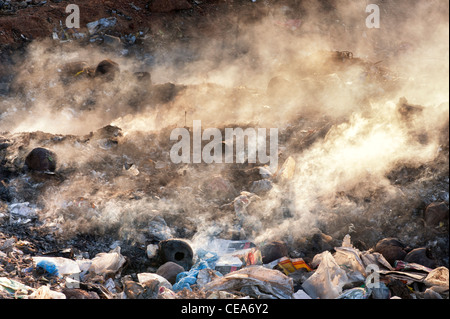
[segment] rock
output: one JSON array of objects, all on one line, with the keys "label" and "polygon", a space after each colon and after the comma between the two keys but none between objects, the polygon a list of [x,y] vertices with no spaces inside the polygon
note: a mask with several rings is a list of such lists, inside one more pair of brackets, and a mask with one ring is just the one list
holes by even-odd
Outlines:
[{"label": "rock", "polygon": [[92,291],[90,292],[80,289],[65,288],[61,291],[66,297],[66,299],[100,299],[99,295],[97,293]]},{"label": "rock", "polygon": [[396,260],[404,260],[404,259],[409,251],[407,247],[396,238],[384,238],[377,243],[375,247],[375,252],[381,253],[386,260],[393,266]]},{"label": "rock", "polygon": [[405,256],[404,261],[411,263],[416,263],[432,269],[436,267],[436,263],[434,259],[431,255],[431,254],[430,250],[424,247],[422,248],[418,248],[411,251]]},{"label": "rock", "polygon": [[112,81],[114,78],[116,74],[120,72],[119,64],[109,59],[107,59],[102,61],[97,65],[95,72],[95,77],[99,77],[104,79],[108,81]]},{"label": "rock", "polygon": [[154,244],[150,244],[147,246],[146,253],[148,258],[151,259],[156,258],[158,253],[158,245]]},{"label": "rock", "polygon": [[180,273],[185,271],[183,267],[176,263],[170,261],[165,263],[159,267],[156,273],[157,274],[163,277],[169,281],[172,285],[175,284],[176,280],[176,276]]},{"label": "rock", "polygon": [[164,12],[168,12],[176,10],[182,10],[191,9],[192,7],[190,3],[188,1],[184,0],[153,0],[149,6],[149,10],[153,12],[163,13]]},{"label": "rock", "polygon": [[185,241],[180,239],[170,239],[159,242],[159,252],[159,257],[163,263],[170,261],[180,265],[187,271],[192,267],[193,263],[193,251],[189,244]]},{"label": "rock", "polygon": [[263,264],[267,264],[275,260],[288,255],[288,250],[287,246],[284,242],[280,241],[273,241],[263,246],[261,250]]},{"label": "rock", "polygon": [[97,130],[89,135],[90,138],[95,139],[105,139],[103,138],[110,139],[115,139],[118,137],[122,136],[121,129],[119,127],[111,125],[107,125]]},{"label": "rock", "polygon": [[432,203],[427,206],[424,213],[424,219],[427,226],[437,226],[442,222],[448,220],[449,216],[449,209],[445,203],[443,202],[435,202],[437,203]]},{"label": "rock", "polygon": [[57,161],[57,157],[55,153],[47,149],[38,147],[32,150],[26,157],[25,162],[28,168],[32,170],[41,171],[49,171],[54,172],[56,168]]}]

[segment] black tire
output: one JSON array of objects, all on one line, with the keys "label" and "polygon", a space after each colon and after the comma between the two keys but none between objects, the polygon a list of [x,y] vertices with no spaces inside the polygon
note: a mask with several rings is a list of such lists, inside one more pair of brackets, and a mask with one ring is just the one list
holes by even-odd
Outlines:
[{"label": "black tire", "polygon": [[187,271],[192,267],[193,263],[193,251],[189,244],[186,241],[178,239],[170,239],[159,242],[159,254],[162,264],[170,261],[176,263],[181,266]]}]

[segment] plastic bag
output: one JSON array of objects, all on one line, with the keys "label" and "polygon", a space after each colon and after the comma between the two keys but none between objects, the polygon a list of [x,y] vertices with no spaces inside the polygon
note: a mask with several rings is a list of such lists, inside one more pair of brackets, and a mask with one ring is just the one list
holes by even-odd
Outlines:
[{"label": "plastic bag", "polygon": [[430,286],[434,287],[434,290],[438,292],[442,292],[450,290],[449,289],[449,272],[448,268],[442,266],[432,270],[427,276],[424,280],[425,284],[430,287]]},{"label": "plastic bag", "polygon": [[80,268],[77,262],[73,260],[67,258],[59,257],[33,257],[33,261],[35,262],[37,267],[40,267],[47,271],[49,274],[58,276],[59,275],[65,275],[76,274],[81,272]]},{"label": "plastic bag", "polygon": [[300,289],[295,293],[293,295],[293,299],[312,299],[306,292]]},{"label": "plastic bag", "polygon": [[157,298],[160,299],[177,299],[177,297],[175,293],[170,289],[166,287],[162,286],[160,286],[158,290],[158,294]]},{"label": "plastic bag", "polygon": [[363,263],[365,267],[370,266],[368,265],[376,266],[381,270],[394,270],[394,269],[384,257],[381,253],[375,252],[371,253],[367,251],[363,251],[360,256]]},{"label": "plastic bag", "polygon": [[375,299],[389,299],[390,295],[390,291],[388,287],[382,282],[378,282],[378,287],[374,287],[370,289],[372,298]]},{"label": "plastic bag", "polygon": [[169,289],[172,289],[172,285],[168,280],[161,276],[157,274],[153,273],[139,273],[137,275],[139,283],[143,284],[144,283],[151,280],[158,280],[159,284],[159,287],[165,287]]},{"label": "plastic bag", "polygon": [[97,274],[104,274],[109,271],[116,272],[122,267],[125,262],[125,257],[120,254],[120,246],[115,248],[115,249],[108,253],[100,253],[95,256],[92,260],[92,264],[90,266],[89,271],[95,272]]},{"label": "plastic bag", "polygon": [[334,258],[337,263],[342,267],[356,271],[366,276],[364,264],[360,257],[361,252],[357,249],[352,246],[351,242],[351,238],[349,234],[344,237],[343,242],[341,247],[335,247],[335,251]]},{"label": "plastic bag", "polygon": [[[207,261],[201,261],[195,265],[187,272],[182,272],[177,275],[176,282],[173,286],[173,290],[176,292],[180,291],[186,288],[186,289],[191,290],[191,286],[197,283],[198,276],[201,270],[206,269],[211,269]],[[217,271],[214,271],[215,275],[219,277],[223,275]]]},{"label": "plastic bag", "polygon": [[252,297],[258,298],[283,299],[291,299],[293,295],[293,279],[288,277],[279,271],[266,268],[262,266],[251,266],[232,272],[220,278],[218,278],[208,283],[203,288],[208,291],[239,291],[244,292]]},{"label": "plastic bag", "polygon": [[15,298],[21,299],[23,298],[27,298],[28,292],[29,291],[33,291],[34,289],[19,282],[10,279],[5,277],[0,277],[0,291],[3,291],[15,296]]},{"label": "plastic bag", "polygon": [[[349,281],[346,273],[336,262],[333,256],[328,250],[318,255],[320,259],[320,263],[314,274],[309,277],[302,285],[302,287],[308,295],[315,299],[315,298],[328,299],[336,299],[342,292],[342,287]],[[316,260],[316,255],[312,261]]]},{"label": "plastic bag", "polygon": [[201,256],[205,256],[208,252],[216,257],[209,260],[210,268],[217,270],[224,275],[228,273],[250,265],[262,264],[262,259],[261,252],[254,243],[246,240],[235,241],[222,239],[215,239],[210,241],[202,248],[197,251],[197,255]]},{"label": "plastic bag", "polygon": [[66,296],[62,293],[54,291],[53,291],[48,287],[50,286],[41,286],[29,296],[29,299],[66,299]]},{"label": "plastic bag", "polygon": [[359,288],[354,288],[347,290],[344,292],[339,296],[335,299],[368,299],[370,295],[366,289],[358,287]]}]

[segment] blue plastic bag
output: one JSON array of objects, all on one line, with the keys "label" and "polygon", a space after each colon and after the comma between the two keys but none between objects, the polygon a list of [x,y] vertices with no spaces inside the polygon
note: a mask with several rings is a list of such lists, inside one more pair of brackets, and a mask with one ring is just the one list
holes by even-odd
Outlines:
[{"label": "blue plastic bag", "polygon": [[40,268],[41,268],[50,275],[53,276],[59,276],[58,268],[57,268],[56,264],[50,261],[46,260],[41,260],[35,265]]},{"label": "blue plastic bag", "polygon": [[[219,259],[218,255],[215,253],[207,251],[203,249],[198,249],[197,254],[199,261],[188,271],[179,273],[176,278],[176,282],[173,286],[173,291],[177,292],[182,290],[185,288],[192,291],[191,286],[197,282],[197,277],[200,270],[205,268],[214,269],[216,261]],[[217,272],[219,276],[223,275]]]}]

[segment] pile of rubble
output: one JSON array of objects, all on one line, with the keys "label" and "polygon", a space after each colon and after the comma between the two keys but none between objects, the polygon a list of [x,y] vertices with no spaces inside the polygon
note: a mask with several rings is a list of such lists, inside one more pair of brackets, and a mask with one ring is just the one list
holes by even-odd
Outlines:
[{"label": "pile of rubble", "polygon": [[[361,224],[350,224],[331,236],[319,230],[299,241],[285,240],[273,240],[256,243],[245,239],[258,227],[255,221],[248,225],[253,208],[252,204],[265,197],[272,190],[293,178],[296,162],[289,156],[275,174],[262,167],[244,170],[247,188],[252,191],[242,191],[228,204],[220,205],[220,211],[227,211],[232,221],[227,231],[222,223],[201,241],[195,237],[201,225],[188,225],[189,218],[175,214],[138,216],[131,222],[134,228],[128,238],[125,227],[117,231],[115,223],[104,226],[106,230],[95,230],[94,215],[98,215],[96,204],[88,199],[80,198],[60,206],[59,215],[50,214],[36,199],[46,187],[62,187],[65,180],[76,177],[70,167],[61,167],[59,156],[48,148],[33,148],[19,163],[17,157],[13,166],[2,165],[2,172],[0,222],[0,297],[8,299],[201,299],[393,299],[437,299],[448,298],[448,251],[444,249],[448,242],[448,192],[441,194],[442,199],[428,204],[415,219],[409,220],[421,238],[416,242],[429,243],[424,246],[411,247],[397,238],[378,238],[369,232],[360,232]],[[222,177],[216,176],[200,191],[209,210],[220,195],[226,194],[225,201],[235,196],[236,190]],[[90,135],[90,139],[113,157],[118,144],[122,143],[120,129],[110,126]],[[63,221],[74,219],[76,224],[83,223],[76,219],[82,213],[94,226],[82,234],[76,226],[72,234]],[[146,167],[125,162],[119,173],[138,179],[146,174]],[[9,139],[3,138],[0,143],[4,155],[25,141],[13,134]],[[51,135],[30,133],[28,138],[59,142]],[[287,220],[293,216],[285,206],[279,218]],[[170,194],[162,192],[158,201],[170,201]],[[75,143],[82,143],[83,138],[67,136]],[[127,201],[140,201],[135,192]],[[11,156],[4,156],[4,163],[11,164]],[[17,176],[29,186],[18,185]],[[326,228],[331,234],[333,227],[328,224]],[[156,197],[154,190],[146,190]],[[170,218],[181,220],[177,223]]]},{"label": "pile of rubble", "polygon": [[[7,238],[2,234],[0,250],[0,297],[7,299],[182,299],[188,298],[227,299],[429,299],[448,298],[449,278],[448,267],[428,267],[435,264],[420,247],[406,254],[404,245],[394,238],[382,239],[372,251],[360,251],[351,244],[349,234],[342,240],[342,246],[317,254],[309,264],[303,258],[289,258],[285,244],[279,241],[266,244],[261,249],[248,241],[215,240],[209,243],[210,250],[200,249],[194,252],[186,240],[172,239],[162,241],[155,247],[149,247],[148,256],[159,260],[160,265],[155,272],[143,272],[126,275],[121,273],[128,258],[122,255],[120,246],[89,258],[84,253],[76,254],[71,249],[40,255],[32,243],[12,237]],[[385,257],[394,258],[391,264]]]},{"label": "pile of rubble", "polygon": [[[434,119],[448,114],[448,104],[429,108],[412,104],[397,95],[410,85],[419,88],[432,86],[427,79],[412,80],[384,68],[382,61],[373,63],[353,56],[350,51],[325,51],[303,56],[289,53],[292,57],[268,67],[259,87],[232,87],[196,79],[188,84],[155,82],[150,71],[157,69],[153,49],[159,45],[170,51],[159,39],[171,40],[164,32],[169,29],[180,42],[197,35],[199,25],[189,29],[182,23],[170,25],[167,20],[150,30],[133,26],[142,19],[179,10],[196,18],[218,11],[209,1],[103,1],[106,12],[85,14],[81,30],[68,30],[50,18],[46,36],[51,44],[30,43],[30,55],[13,66],[12,54],[0,70],[0,298],[13,299],[449,299],[449,235],[448,121]],[[244,129],[258,125],[279,128],[279,165],[275,168],[247,161],[221,165],[172,163],[169,152],[175,143],[171,133],[176,124],[193,134],[185,118],[212,120],[222,134],[229,122]],[[246,12],[226,25],[212,19],[224,47],[234,48],[214,59],[256,64],[261,57],[250,50],[252,38],[244,36],[240,19],[254,20],[253,2],[245,1]],[[64,8],[62,1],[0,1],[0,14],[8,21],[32,9]],[[193,52],[181,50],[165,55],[180,63],[194,62],[207,64],[205,73],[214,76],[216,65],[204,57],[195,57]],[[287,29],[289,33],[302,32],[303,22],[286,6],[280,8],[293,14],[287,21],[270,20],[266,26]],[[64,61],[75,46],[83,60]],[[71,125],[83,133],[58,134],[55,128],[66,129]],[[28,34],[14,31],[15,41],[30,41]],[[160,79],[167,80],[170,62],[162,65]],[[175,68],[171,72],[184,74],[192,69]],[[240,9],[224,1],[220,8]],[[30,129],[37,122],[46,132]],[[365,162],[353,176],[351,170],[361,162]],[[376,160],[388,163],[377,171]],[[270,9],[269,0],[260,5]],[[152,49],[140,47],[145,41]],[[130,54],[134,47],[136,61]],[[227,140],[220,145],[226,150]],[[397,157],[396,151],[407,153]],[[316,34],[313,28],[305,33]],[[82,5],[87,10],[91,2]]]}]

